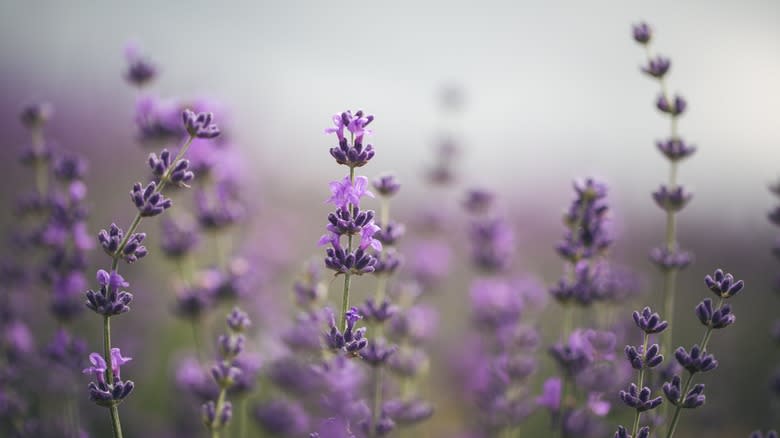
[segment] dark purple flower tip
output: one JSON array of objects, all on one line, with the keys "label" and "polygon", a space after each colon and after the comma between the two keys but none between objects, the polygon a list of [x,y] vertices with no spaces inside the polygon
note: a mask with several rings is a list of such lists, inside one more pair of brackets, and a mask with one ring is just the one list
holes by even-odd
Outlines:
[{"label": "dark purple flower tip", "polygon": [[671,65],[670,59],[659,55],[654,58],[648,60],[647,64],[641,68],[642,71],[650,76],[658,79],[663,78],[668,71]]},{"label": "dark purple flower tip", "polygon": [[672,102],[669,101],[665,95],[662,95],[657,98],[656,106],[658,110],[671,116],[676,117],[684,113],[687,107],[687,103],[685,99],[679,95],[675,95]]},{"label": "dark purple flower tip", "polygon": [[641,312],[635,311],[632,316],[638,328],[648,334],[660,333],[668,327],[668,322],[661,319],[658,313],[654,313],[649,307],[645,307]]},{"label": "dark purple flower tip", "polygon": [[698,345],[693,345],[689,354],[684,347],[679,347],[675,352],[675,357],[680,365],[693,374],[697,372],[706,372],[717,368],[718,362],[714,356],[701,349]]},{"label": "dark purple flower tip", "polygon": [[160,214],[172,206],[172,201],[164,196],[158,191],[156,182],[152,181],[145,187],[140,183],[135,183],[130,193],[130,197],[140,213],[142,217],[152,217]]},{"label": "dark purple flower tip", "polygon": [[652,35],[652,30],[650,26],[645,22],[640,23],[632,26],[632,35],[635,41],[639,43],[644,45],[650,42]]},{"label": "dark purple flower tip", "polygon": [[763,433],[759,430],[752,432],[749,438],[778,438],[778,435],[776,431],[772,430],[766,432],[766,434]]},{"label": "dark purple flower tip", "polygon": [[394,195],[399,191],[401,186],[397,179],[394,175],[390,174],[384,174],[375,179],[372,183],[372,185],[377,192],[381,195],[386,197],[390,197]]},{"label": "dark purple flower tip", "polygon": [[121,251],[120,257],[128,263],[134,263],[139,259],[144,257],[148,252],[146,247],[142,245],[142,243],[147,235],[144,233],[133,233],[128,239]]},{"label": "dark purple flower tip", "polygon": [[662,398],[660,397],[651,398],[652,392],[649,387],[643,387],[640,391],[634,383],[631,383],[628,391],[620,391],[619,395],[621,399],[626,405],[635,409],[640,412],[642,412],[657,408],[662,402]]},{"label": "dark purple flower tip", "polygon": [[236,333],[240,333],[245,332],[247,328],[252,324],[247,314],[237,307],[234,307],[228,315],[226,320],[229,328],[232,332]]},{"label": "dark purple flower tip", "polygon": [[214,138],[221,134],[217,125],[212,123],[213,117],[213,113],[195,113],[189,109],[185,109],[182,113],[182,120],[186,131],[191,137],[196,138],[209,139]]},{"label": "dark purple flower tip", "polygon": [[553,358],[565,373],[569,376],[576,376],[586,369],[592,362],[591,354],[586,350],[584,345],[578,345],[575,343],[570,342],[566,344],[559,343],[550,348],[549,352]]},{"label": "dark purple flower tip", "polygon": [[20,119],[23,125],[30,129],[39,127],[46,123],[50,119],[54,112],[53,105],[47,102],[35,102],[37,103],[32,103],[25,106],[20,113]]},{"label": "dark purple flower tip", "polygon": [[721,269],[717,269],[712,276],[708,275],[704,278],[704,282],[711,291],[722,298],[730,298],[740,292],[744,287],[744,280],[735,280],[735,277],[731,273],[726,273]]},{"label": "dark purple flower tip", "polygon": [[464,208],[470,213],[475,214],[480,214],[489,210],[493,204],[495,197],[493,193],[483,189],[472,189],[467,191],[466,196],[462,203]]},{"label": "dark purple flower tip", "polygon": [[181,159],[173,163],[174,157],[168,150],[163,150],[159,157],[154,153],[150,154],[148,160],[149,165],[153,173],[157,178],[157,182],[164,180],[169,181],[180,187],[188,188],[190,183],[194,178],[194,174],[190,167],[190,162],[185,159]]},{"label": "dark purple flower tip", "polygon": [[663,141],[657,141],[656,145],[659,151],[671,161],[680,161],[694,154],[697,148],[693,145],[686,144],[682,138],[670,138]]},{"label": "dark purple flower tip", "polygon": [[703,325],[717,329],[724,328],[734,323],[736,319],[735,315],[731,312],[731,308],[729,304],[726,304],[715,310],[711,299],[705,299],[696,306],[695,311],[698,318]]},{"label": "dark purple flower tip", "polygon": [[388,345],[384,339],[377,339],[370,341],[366,347],[360,351],[359,356],[368,364],[373,367],[383,366],[392,354],[397,350],[397,346],[393,345]]},{"label": "dark purple flower tip", "polygon": [[681,270],[689,266],[693,261],[693,255],[689,252],[679,249],[670,250],[665,247],[658,247],[653,249],[652,249],[649,255],[650,260],[662,271]]},{"label": "dark purple flower tip", "polygon": [[692,198],[693,195],[689,192],[685,191],[682,186],[677,186],[671,189],[664,185],[662,185],[657,191],[652,194],[654,200],[659,207],[668,212],[678,212],[683,209]]},{"label": "dark purple flower tip", "polygon": [[625,350],[625,354],[633,369],[639,370],[646,368],[654,368],[661,364],[663,360],[663,355],[659,354],[659,348],[658,344],[653,344],[648,348],[646,353],[642,352],[642,347],[626,346]]}]

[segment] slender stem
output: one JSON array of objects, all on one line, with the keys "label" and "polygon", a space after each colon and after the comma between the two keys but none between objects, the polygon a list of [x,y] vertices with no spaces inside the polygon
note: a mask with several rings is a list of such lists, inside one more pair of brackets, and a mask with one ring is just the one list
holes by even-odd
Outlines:
[{"label": "slender stem", "polygon": [[[643,357],[642,367],[640,369],[638,375],[638,390],[641,391],[644,386],[644,381],[645,367],[644,358],[646,354],[648,347],[649,337],[647,333],[644,333],[643,340],[643,348],[641,353]],[[636,412],[631,436],[636,438],[639,428],[641,413],[638,409]]]},{"label": "slender stem", "polygon": [[240,410],[239,415],[239,438],[245,438],[246,434],[247,422],[247,401],[245,396],[240,402],[239,409]]},{"label": "slender stem", "polygon": [[36,189],[39,195],[43,197],[47,194],[48,188],[48,168],[45,161],[41,158],[44,152],[45,144],[42,126],[37,126],[32,128],[31,133],[31,140],[33,149],[35,156],[35,160],[33,164],[35,175],[35,179]]},{"label": "slender stem", "polygon": [[570,304],[564,304],[564,315],[562,323],[562,338],[565,342],[572,330],[574,315],[574,306]]},{"label": "slender stem", "polygon": [[192,330],[191,330],[193,338],[193,343],[195,348],[198,361],[202,366],[204,362],[198,327],[200,322],[199,318],[198,320],[193,319],[191,322],[191,326]]},{"label": "slender stem", "polygon": [[[111,357],[111,339],[110,316],[104,315],[104,358],[107,364],[106,375],[107,381],[109,385],[114,385],[114,378]],[[109,407],[111,417],[113,434],[114,438],[123,438],[122,429],[118,409],[116,404],[114,404]]]},{"label": "slender stem", "polygon": [[[346,317],[346,313],[349,307],[349,297],[351,278],[351,273],[345,273],[344,284],[342,298],[342,308],[340,324],[341,329],[345,331],[347,326]],[[347,251],[349,255],[352,251],[353,235],[348,235],[348,247]],[[350,184],[354,184],[355,171],[353,167],[350,167],[350,171],[349,176],[350,180]],[[351,214],[354,210],[354,205],[350,204],[349,207]]]},{"label": "slender stem", "polygon": [[214,421],[210,426],[212,438],[219,438],[220,434],[220,430],[222,426],[216,428],[214,422],[218,421],[222,411],[225,400],[226,394],[226,387],[222,387],[219,394],[217,402],[215,406],[215,417]]}]

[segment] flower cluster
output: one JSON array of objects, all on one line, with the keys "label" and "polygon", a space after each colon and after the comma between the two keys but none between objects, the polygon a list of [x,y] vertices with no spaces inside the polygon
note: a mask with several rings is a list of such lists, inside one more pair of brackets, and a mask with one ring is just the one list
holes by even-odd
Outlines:
[{"label": "flower cluster", "polygon": [[226,319],[228,330],[227,334],[220,335],[217,342],[219,354],[217,364],[211,368],[211,374],[220,389],[217,401],[211,400],[202,405],[201,416],[203,422],[213,435],[225,427],[230,422],[232,415],[232,403],[226,400],[227,391],[238,383],[243,371],[237,364],[237,359],[244,349],[245,339],[245,333],[251,323],[246,313],[235,307],[228,315]]},{"label": "flower cluster", "polygon": [[130,361],[132,358],[122,356],[119,348],[112,348],[110,354],[110,369],[102,355],[98,353],[90,353],[89,358],[92,365],[82,371],[85,374],[93,374],[95,381],[90,382],[89,387],[89,392],[90,400],[101,406],[110,407],[114,407],[127,397],[132,391],[134,387],[133,380],[122,381],[120,371],[120,367]]},{"label": "flower cluster", "polygon": [[635,311],[632,316],[636,325],[643,333],[643,344],[639,346],[627,345],[625,349],[625,355],[632,368],[638,371],[638,379],[636,384],[631,383],[628,390],[621,390],[619,396],[624,403],[631,408],[635,409],[635,419],[630,435],[623,426],[619,426],[614,438],[650,437],[650,426],[640,426],[641,414],[646,411],[654,409],[662,404],[662,396],[652,397],[653,391],[650,386],[645,386],[645,377],[648,370],[658,367],[662,362],[664,358],[660,353],[658,344],[650,344],[650,336],[664,331],[668,326],[667,321],[662,320],[658,314],[653,312],[649,307],[645,307],[641,312]]}]

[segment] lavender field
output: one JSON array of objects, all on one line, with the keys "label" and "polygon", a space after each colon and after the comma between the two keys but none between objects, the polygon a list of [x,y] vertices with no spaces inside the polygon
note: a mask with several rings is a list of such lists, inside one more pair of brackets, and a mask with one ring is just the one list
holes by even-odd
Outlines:
[{"label": "lavender field", "polygon": [[342,4],[319,2],[10,2],[0,3],[0,167],[2,171],[0,265],[0,437],[455,438],[776,438],[780,422],[780,15],[780,3],[758,0],[735,2],[409,2]]}]

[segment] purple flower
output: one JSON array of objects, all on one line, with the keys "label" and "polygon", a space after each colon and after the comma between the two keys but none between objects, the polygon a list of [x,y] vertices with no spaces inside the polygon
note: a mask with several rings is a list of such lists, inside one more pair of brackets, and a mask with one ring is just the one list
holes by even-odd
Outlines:
[{"label": "purple flower", "polygon": [[368,364],[373,367],[383,366],[391,355],[396,352],[398,347],[394,345],[389,345],[382,339],[376,339],[369,342],[366,347],[360,350],[359,356]]},{"label": "purple flower", "polygon": [[119,290],[130,285],[115,271],[107,272],[101,269],[97,273],[97,280],[100,288],[97,292],[92,290],[87,291],[86,296],[87,300],[86,304],[88,308],[101,315],[110,316],[118,315],[126,312],[130,310],[129,305],[133,298],[132,294],[128,292]]},{"label": "purple flower", "polygon": [[133,85],[140,87],[145,85],[155,78],[157,71],[156,67],[147,59],[141,55],[139,48],[136,44],[130,43],[125,48],[125,57],[129,65],[125,73],[125,79]]},{"label": "purple flower", "polygon": [[363,176],[356,176],[353,183],[349,176],[345,176],[341,181],[334,181],[329,184],[331,196],[326,202],[334,204],[338,208],[348,208],[349,204],[359,208],[360,200],[363,196],[374,198],[373,193],[368,190],[368,179]]},{"label": "purple flower", "polygon": [[705,387],[704,384],[697,384],[683,396],[681,386],[681,380],[679,376],[675,375],[670,382],[663,383],[663,391],[667,399],[673,405],[688,409],[696,408],[704,404],[706,400],[704,392]]},{"label": "purple flower", "polygon": [[383,404],[382,410],[391,418],[396,422],[403,425],[410,425],[418,423],[428,419],[433,415],[434,410],[430,403],[417,399],[409,400],[390,400]]},{"label": "purple flower", "polygon": [[553,412],[557,412],[560,408],[563,382],[560,378],[554,377],[546,380],[543,385],[542,393],[536,400],[536,404],[546,408]]},{"label": "purple flower", "polygon": [[644,22],[640,22],[642,23],[637,24],[632,27],[632,34],[635,41],[641,44],[646,44],[651,41],[652,34],[652,30],[648,24]]},{"label": "purple flower", "polygon": [[735,315],[731,312],[731,308],[729,304],[726,304],[716,309],[713,306],[712,300],[708,298],[698,304],[695,309],[696,314],[702,324],[713,329],[719,329],[724,328],[734,323],[736,319]]},{"label": "purple flower", "polygon": [[474,318],[477,323],[482,326],[495,328],[516,323],[520,316],[522,309],[522,296],[506,282],[498,279],[490,279],[486,278],[473,281],[470,293]]},{"label": "purple flower", "polygon": [[113,378],[113,384],[109,384],[106,380],[107,364],[103,357],[97,353],[90,353],[89,358],[91,366],[83,370],[84,374],[93,374],[98,383],[92,382],[89,385],[90,399],[97,404],[103,406],[111,406],[120,402],[132,392],[135,384],[131,381],[122,381],[120,377],[120,367],[132,359],[123,357],[118,348],[111,348],[111,367]]},{"label": "purple flower", "polygon": [[366,129],[366,126],[370,124],[374,119],[374,115],[364,115],[362,110],[357,111],[353,116],[352,111],[348,110],[339,114],[334,114],[333,119],[334,127],[325,129],[325,133],[336,133],[339,141],[345,140],[344,131],[345,127],[355,138],[354,139],[355,143],[360,143],[364,135],[371,134],[371,131]]},{"label": "purple flower", "polygon": [[304,409],[299,403],[285,400],[276,399],[271,401],[264,402],[256,406],[254,410],[254,418],[264,431],[274,436],[289,437],[291,438],[304,436],[309,427],[309,419]]},{"label": "purple flower", "polygon": [[640,412],[642,412],[657,408],[662,402],[662,398],[660,397],[651,398],[652,392],[650,388],[644,386],[640,391],[634,383],[630,383],[628,391],[620,391],[619,395],[621,399],[626,405],[635,409]]},{"label": "purple flower", "polygon": [[662,318],[657,313],[653,313],[649,307],[645,307],[641,312],[634,311],[632,316],[634,321],[638,328],[648,334],[653,334],[663,332],[668,326],[668,322],[660,319]]},{"label": "purple flower", "polygon": [[330,330],[325,336],[325,340],[328,347],[335,350],[343,350],[349,353],[355,354],[367,346],[367,340],[365,337],[366,327],[355,328],[355,325],[362,317],[356,307],[351,307],[346,314],[346,327],[343,332],[336,325],[335,315],[331,313],[330,318]]},{"label": "purple flower", "polygon": [[160,247],[165,255],[172,258],[180,258],[190,253],[194,247],[198,244],[199,240],[198,234],[194,227],[179,223],[170,218],[164,218],[161,222]]},{"label": "purple flower", "polygon": [[663,141],[656,142],[656,145],[660,152],[668,159],[673,162],[679,161],[688,157],[695,153],[697,146],[686,144],[683,139],[674,137]]},{"label": "purple flower", "polygon": [[464,208],[470,213],[475,214],[479,214],[487,212],[493,204],[495,197],[493,193],[486,190],[478,189],[473,189],[466,192],[466,197],[463,203]]},{"label": "purple flower", "polygon": [[668,71],[671,65],[670,59],[659,55],[654,58],[648,60],[647,65],[642,67],[642,71],[652,77],[659,79],[663,78]]},{"label": "purple flower", "polygon": [[682,186],[677,186],[671,189],[664,185],[662,185],[657,191],[653,193],[653,198],[659,207],[668,212],[678,212],[684,208],[691,199],[693,195],[689,192],[686,192]]},{"label": "purple flower", "polygon": [[657,247],[651,250],[649,258],[657,267],[663,271],[678,270],[682,270],[691,264],[693,260],[692,254],[679,248],[671,250],[665,247]]},{"label": "purple flower", "polygon": [[713,355],[709,354],[697,345],[693,345],[689,354],[683,347],[679,347],[675,352],[675,358],[677,359],[678,363],[692,374],[699,372],[706,372],[717,368],[718,362]]},{"label": "purple flower", "polygon": [[181,187],[189,187],[189,183],[193,180],[195,175],[190,169],[190,164],[188,160],[184,159],[180,159],[174,163],[174,156],[169,151],[164,149],[161,153],[159,157],[154,153],[150,154],[148,160],[149,165],[153,173],[157,178],[158,183],[164,179],[173,183]]},{"label": "purple flower", "polygon": [[[346,165],[351,168],[360,167],[366,164],[375,154],[372,145],[363,146],[363,136],[371,132],[364,128],[372,122],[374,117],[371,115],[364,116],[363,111],[358,111],[353,116],[350,110],[333,116],[334,127],[325,130],[326,133],[336,133],[339,143],[338,147],[334,147],[330,149],[330,153],[336,160],[340,164]],[[344,135],[345,128],[351,133],[352,139],[352,145]]]},{"label": "purple flower", "polygon": [[196,114],[191,109],[184,109],[181,115],[185,129],[191,138],[196,138],[208,139],[217,137],[220,133],[219,127],[212,123],[213,118],[213,114],[203,112]]},{"label": "purple flower", "polygon": [[726,273],[721,269],[717,269],[712,276],[708,275],[705,277],[704,282],[711,291],[722,298],[731,298],[740,292],[744,287],[744,281],[740,280],[737,281],[732,274]]},{"label": "purple flower", "polygon": [[145,187],[139,182],[134,184],[133,188],[130,193],[131,199],[139,211],[142,217],[149,217],[158,215],[172,206],[172,201],[164,196],[158,191],[156,182],[151,182]]},{"label": "purple flower", "polygon": [[685,111],[687,107],[687,103],[683,97],[676,95],[671,102],[670,102],[665,95],[662,95],[657,98],[656,106],[658,110],[671,116],[674,117],[681,115]]},{"label": "purple flower", "polygon": [[390,174],[384,174],[375,179],[372,183],[372,185],[377,192],[382,196],[386,197],[390,197],[396,194],[399,190],[401,186],[394,175]]}]

